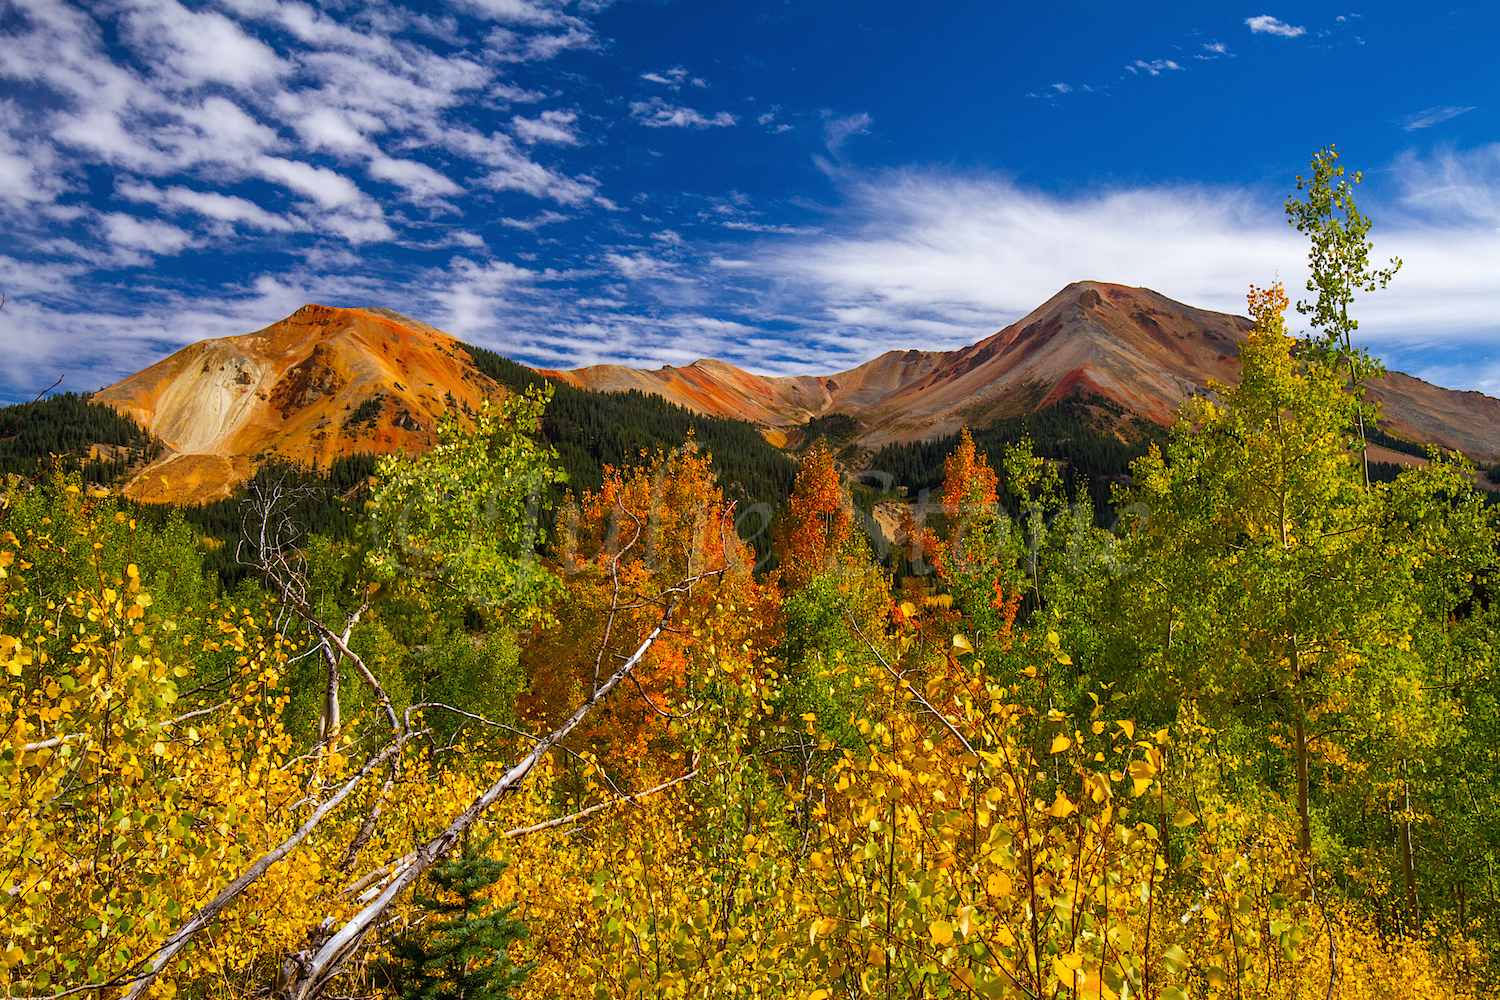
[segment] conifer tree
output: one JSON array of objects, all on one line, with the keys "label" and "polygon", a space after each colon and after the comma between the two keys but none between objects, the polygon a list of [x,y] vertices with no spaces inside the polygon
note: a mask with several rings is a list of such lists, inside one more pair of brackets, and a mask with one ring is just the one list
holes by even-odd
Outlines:
[{"label": "conifer tree", "polygon": [[417,897],[417,904],[437,921],[426,933],[402,935],[391,942],[391,959],[376,966],[375,981],[388,988],[401,1000],[510,1000],[512,989],[523,981],[533,966],[512,966],[507,952],[510,945],[529,936],[524,923],[510,918],[516,903],[497,908],[482,893],[497,882],[506,866],[466,847],[460,857],[433,866],[427,877],[439,894],[432,897]]}]

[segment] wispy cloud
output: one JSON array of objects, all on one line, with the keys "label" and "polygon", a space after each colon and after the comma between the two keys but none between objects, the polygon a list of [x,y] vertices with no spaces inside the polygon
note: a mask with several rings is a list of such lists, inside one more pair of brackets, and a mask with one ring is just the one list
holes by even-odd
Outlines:
[{"label": "wispy cloud", "polygon": [[[300,4],[268,0],[228,4],[220,10],[191,10],[172,0],[138,0],[94,17],[75,8],[37,5],[15,24],[0,53],[0,79],[17,80],[51,95],[20,110],[9,104],[0,109],[0,200],[47,203],[68,192],[83,192],[90,168],[112,172],[121,196],[174,214],[174,223],[207,232],[228,223],[264,232],[302,232],[358,244],[400,238],[385,204],[404,202],[441,212],[456,210],[447,200],[477,185],[580,205],[593,196],[593,185],[542,164],[504,135],[482,135],[448,115],[486,94],[499,103],[540,103],[547,95],[501,79],[502,64],[551,58],[564,48],[594,45],[591,27],[560,4],[528,0],[472,0],[470,11],[497,23],[476,47],[454,36],[444,40],[458,51],[425,47],[412,36],[446,30],[407,10],[336,19]],[[512,121],[513,132],[526,146],[578,144],[573,109],[551,109]],[[258,181],[268,181],[301,198],[280,211],[261,203]],[[174,182],[157,190],[151,178],[172,178]],[[118,40],[113,50],[104,42],[107,27]]]},{"label": "wispy cloud", "polygon": [[[456,254],[448,263],[398,274],[363,271],[357,258],[338,274],[303,265],[211,297],[166,295],[142,307],[104,293],[84,310],[23,297],[0,314],[0,366],[7,387],[30,383],[45,372],[90,370],[97,385],[140,367],[132,360],[198,339],[253,330],[309,301],[385,304],[470,340],[553,368],[605,362],[652,367],[711,357],[772,374],[841,372],[890,349],[961,347],[997,331],[1073,281],[1088,278],[1149,287],[1193,306],[1242,313],[1245,288],[1280,278],[1296,297],[1305,279],[1306,245],[1286,227],[1279,202],[1238,188],[1184,185],[1124,186],[1064,197],[993,176],[931,170],[845,171],[838,174],[838,198],[809,226],[762,220],[750,198],[736,197],[704,206],[703,228],[672,226],[600,249],[576,270],[565,272]],[[1357,300],[1360,334],[1398,367],[1459,387],[1480,388],[1494,373],[1439,366],[1432,344],[1492,345],[1500,334],[1492,262],[1500,257],[1500,150],[1496,147],[1401,160],[1378,176],[1399,182],[1397,203],[1366,195],[1365,210],[1376,217],[1375,257],[1402,256],[1407,263],[1389,289]],[[120,253],[182,253],[187,234],[134,221],[79,219],[79,226],[113,226]],[[62,263],[17,262],[0,252],[0,264],[16,289],[68,288],[79,272]],[[549,211],[505,224],[538,229],[567,221]],[[164,188],[134,193],[153,205],[177,197]],[[63,325],[86,338],[64,343],[43,333]]]},{"label": "wispy cloud", "polygon": [[711,116],[707,116],[690,107],[671,104],[659,97],[654,97],[648,102],[631,102],[629,106],[632,116],[642,124],[652,128],[693,128],[698,129],[734,126],[738,121],[737,115],[722,110]]},{"label": "wispy cloud", "polygon": [[1500,142],[1468,150],[1445,149],[1424,158],[1409,150],[1397,159],[1391,172],[1399,186],[1401,204],[1416,220],[1435,219],[1450,227],[1500,227]]},{"label": "wispy cloud", "polygon": [[1126,64],[1125,69],[1132,73],[1144,72],[1151,76],[1161,76],[1165,71],[1182,70],[1182,66],[1172,60],[1164,59],[1159,59],[1148,61],[1138,59],[1132,64]]},{"label": "wispy cloud", "polygon": [[1432,127],[1476,109],[1474,106],[1442,106],[1431,108],[1397,119],[1396,123],[1405,131],[1412,131]]},{"label": "wispy cloud", "polygon": [[1261,33],[1288,38],[1294,38],[1306,34],[1306,28],[1302,26],[1294,26],[1280,20],[1273,16],[1264,14],[1247,18],[1243,21],[1250,29],[1252,33]]},{"label": "wispy cloud", "polygon": [[854,135],[868,134],[870,127],[874,121],[873,117],[867,113],[861,112],[852,115],[842,116],[835,115],[832,111],[824,110],[823,115],[825,146],[834,156],[841,156],[844,144]]},{"label": "wispy cloud", "polygon": [[517,137],[527,144],[548,143],[559,145],[578,145],[581,141],[574,126],[578,118],[577,111],[547,110],[533,120],[518,115],[512,118],[512,128]]},{"label": "wispy cloud", "polygon": [[679,89],[688,75],[686,68],[680,65],[664,71],[658,72],[653,71],[640,74],[640,79],[668,87],[675,91]]},{"label": "wispy cloud", "polygon": [[640,79],[649,82],[668,87],[674,91],[680,90],[684,83],[688,83],[692,86],[700,89],[709,87],[708,82],[701,77],[691,76],[684,66],[678,65],[666,70],[658,72],[653,71],[640,74]]}]

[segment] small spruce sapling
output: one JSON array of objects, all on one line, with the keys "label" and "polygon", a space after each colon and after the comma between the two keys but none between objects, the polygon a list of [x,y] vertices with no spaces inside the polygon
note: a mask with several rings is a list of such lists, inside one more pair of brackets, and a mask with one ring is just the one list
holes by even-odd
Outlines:
[{"label": "small spruce sapling", "polygon": [[498,880],[506,865],[485,857],[483,847],[471,851],[466,839],[461,857],[434,865],[426,876],[438,892],[435,897],[418,896],[416,903],[437,921],[420,934],[403,935],[390,942],[391,958],[375,966],[374,981],[389,988],[399,1000],[509,1000],[512,990],[524,980],[536,963],[518,967],[511,964],[508,946],[529,936],[525,923],[509,918],[517,903],[497,908],[481,894]]}]

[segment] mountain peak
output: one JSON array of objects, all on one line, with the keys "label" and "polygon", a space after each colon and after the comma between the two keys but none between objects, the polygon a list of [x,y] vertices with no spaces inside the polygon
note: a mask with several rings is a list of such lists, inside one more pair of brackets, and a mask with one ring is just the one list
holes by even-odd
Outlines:
[{"label": "mountain peak", "polygon": [[[1088,280],[1071,283],[1023,318],[973,345],[954,351],[894,350],[845,372],[767,378],[712,358],[645,371],[612,364],[541,373],[584,389],[612,392],[634,389],[658,395],[703,414],[750,421],[779,443],[812,418],[836,412],[856,418],[864,447],[932,438],[1059,404],[1072,397],[1104,398],[1120,411],[1168,424],[1182,402],[1215,382],[1236,382],[1238,352],[1252,324],[1244,317],[1197,309],[1145,288]],[[411,452],[431,446],[437,416],[450,406],[473,409],[486,397],[504,391],[474,368],[462,344],[438,329],[382,307],[344,308],[310,304],[254,334],[199,342],[95,395],[94,400],[113,405],[165,441],[171,453],[127,488],[140,499],[197,502],[225,495],[271,455],[319,465],[351,452]],[[1384,402],[1385,428],[1397,435],[1461,450],[1480,462],[1500,460],[1500,399],[1448,391],[1397,372],[1369,385],[1369,399]]]},{"label": "mountain peak", "polygon": [[338,308],[309,303],[277,323],[243,336],[200,341],[96,394],[94,398],[131,416],[166,443],[170,453],[128,487],[137,498],[198,502],[224,495],[252,471],[252,461],[273,455],[320,466],[348,452],[411,452],[432,445],[437,416],[450,405],[474,407],[497,388],[476,373],[455,340],[425,324],[410,323],[387,310]]}]

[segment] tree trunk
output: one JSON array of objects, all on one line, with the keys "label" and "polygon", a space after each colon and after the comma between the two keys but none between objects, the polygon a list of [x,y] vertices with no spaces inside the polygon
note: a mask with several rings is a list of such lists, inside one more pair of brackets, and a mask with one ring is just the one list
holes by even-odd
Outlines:
[{"label": "tree trunk", "polygon": [[1295,739],[1297,795],[1297,805],[1299,820],[1299,849],[1304,861],[1310,860],[1311,846],[1308,774],[1308,746],[1306,733],[1305,710],[1300,693],[1296,699],[1295,720]]},{"label": "tree trunk", "polygon": [[1414,932],[1418,925],[1418,908],[1416,892],[1410,816],[1411,808],[1409,781],[1403,781],[1404,797],[1403,814],[1400,826],[1400,840],[1408,919]]}]

